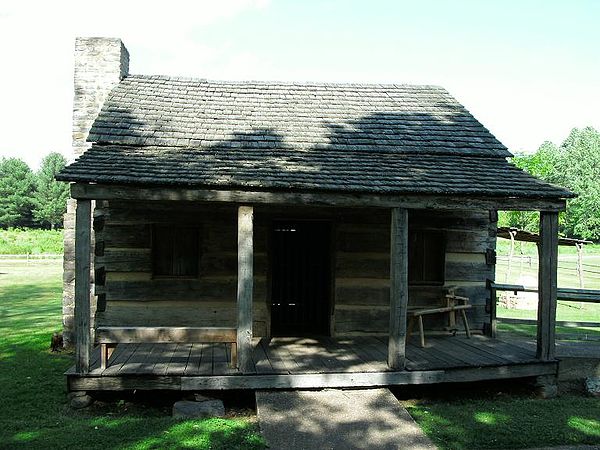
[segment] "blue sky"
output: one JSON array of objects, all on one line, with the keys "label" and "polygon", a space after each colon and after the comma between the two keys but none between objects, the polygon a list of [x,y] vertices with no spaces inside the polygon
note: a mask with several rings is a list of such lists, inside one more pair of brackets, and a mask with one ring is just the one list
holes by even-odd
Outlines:
[{"label": "blue sky", "polygon": [[0,7],[0,56],[5,63],[0,85],[0,156],[19,156],[35,167],[44,154],[54,150],[69,155],[72,90],[72,60],[73,40],[76,35],[122,37],[131,54],[131,73],[155,73],[215,79],[253,79],[266,80],[438,84],[444,86],[512,151],[534,151],[545,139],[561,143],[572,127],[600,126],[600,2],[579,0],[561,1],[337,1],[293,1],[261,0],[145,2],[106,0],[101,3],[82,1],[43,2],[34,0],[4,1]]}]

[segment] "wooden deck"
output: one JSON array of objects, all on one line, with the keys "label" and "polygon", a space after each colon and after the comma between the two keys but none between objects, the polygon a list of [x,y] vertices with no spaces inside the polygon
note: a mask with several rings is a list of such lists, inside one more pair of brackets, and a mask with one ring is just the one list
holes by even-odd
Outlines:
[{"label": "wooden deck", "polygon": [[250,373],[243,374],[229,367],[230,354],[227,344],[121,344],[117,346],[106,369],[100,369],[98,348],[93,354],[90,374],[77,376],[73,367],[66,373],[70,390],[174,389],[181,390],[264,388],[341,387],[439,383],[534,376],[556,373],[558,363],[537,361],[533,351],[499,340],[476,335],[469,339],[463,336],[443,337],[428,337],[425,349],[410,343],[407,347],[407,371],[391,371],[387,365],[387,339],[383,337],[327,338],[278,338],[255,340]]}]

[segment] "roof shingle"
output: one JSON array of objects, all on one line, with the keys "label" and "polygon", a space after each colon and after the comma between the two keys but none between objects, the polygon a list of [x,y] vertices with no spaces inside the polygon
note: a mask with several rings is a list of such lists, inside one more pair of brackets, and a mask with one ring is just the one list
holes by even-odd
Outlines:
[{"label": "roof shingle", "polygon": [[432,86],[237,82],[220,82],[152,76],[131,76],[124,79],[110,94],[91,129],[88,140],[94,142],[91,149],[57,175],[59,180],[119,184],[196,186],[201,187],[270,190],[336,191],[389,194],[427,194],[472,195],[533,198],[562,198],[574,196],[571,192],[538,180],[507,162],[510,152],[444,89]]}]

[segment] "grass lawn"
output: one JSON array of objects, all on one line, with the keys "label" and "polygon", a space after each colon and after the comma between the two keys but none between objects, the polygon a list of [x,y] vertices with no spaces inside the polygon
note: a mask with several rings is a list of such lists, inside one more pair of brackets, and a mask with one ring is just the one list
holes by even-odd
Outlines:
[{"label": "grass lawn", "polygon": [[114,449],[182,448],[217,449],[263,449],[264,444],[253,421],[247,417],[223,419],[177,421],[168,417],[168,407],[130,403],[117,399],[102,402],[87,410],[74,411],[67,404],[64,372],[72,363],[72,357],[66,353],[53,354],[49,351],[50,335],[61,328],[61,263],[56,261],[28,263],[0,261],[0,448],[52,449],[57,448]]},{"label": "grass lawn", "polygon": [[574,395],[563,395],[554,399],[546,400],[533,398],[525,386],[520,393],[506,383],[508,394],[498,384],[489,383],[475,389],[469,386],[457,387],[439,386],[426,393],[430,400],[404,400],[403,404],[421,427],[441,450],[512,449],[565,445],[600,444],[600,400]]}]

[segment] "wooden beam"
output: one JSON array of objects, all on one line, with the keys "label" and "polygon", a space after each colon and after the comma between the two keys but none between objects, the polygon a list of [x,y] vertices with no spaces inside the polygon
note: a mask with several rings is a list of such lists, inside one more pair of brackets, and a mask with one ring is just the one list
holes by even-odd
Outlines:
[{"label": "wooden beam", "polygon": [[408,210],[401,208],[393,208],[391,212],[390,268],[390,314],[388,356],[388,364],[390,368],[398,370],[404,369],[405,365],[407,311],[408,299]]},{"label": "wooden beam", "polygon": [[74,312],[76,346],[75,351],[76,372],[83,374],[88,373],[90,369],[91,340],[90,331],[90,272],[91,250],[91,200],[77,200],[75,232],[75,289]]},{"label": "wooden beam", "polygon": [[472,210],[517,210],[564,211],[566,202],[562,199],[492,197],[457,195],[453,196],[425,195],[415,195],[339,193],[275,192],[179,188],[157,187],[141,187],[117,185],[85,184],[76,183],[71,185],[71,197],[78,199],[168,201],[222,202],[237,203],[248,203],[277,205],[298,205],[334,207],[363,207],[386,208],[401,207],[411,209]]},{"label": "wooden beam", "polygon": [[234,343],[237,339],[237,333],[235,328],[221,327],[98,327],[96,330],[96,342],[101,343],[185,343],[201,342]]},{"label": "wooden beam", "polygon": [[146,375],[108,376],[83,376],[75,374],[67,375],[69,391],[84,390],[148,390],[157,389],[194,391],[199,390],[256,389],[302,389],[366,387],[464,382],[530,377],[545,375],[556,375],[558,368],[558,362],[537,362],[506,366],[460,368],[454,369],[423,371],[401,371],[309,374],[272,374],[205,376],[168,376]]},{"label": "wooden beam", "polygon": [[240,206],[238,210],[238,269],[237,302],[238,313],[237,346],[239,370],[243,373],[250,372],[252,365],[252,323],[253,275],[253,207],[249,206]]},{"label": "wooden beam", "polygon": [[557,299],[557,275],[558,253],[558,212],[540,212],[540,241],[538,246],[539,256],[538,289],[538,313],[537,336],[537,348],[536,357],[542,360],[553,360],[555,356],[555,330]]}]

